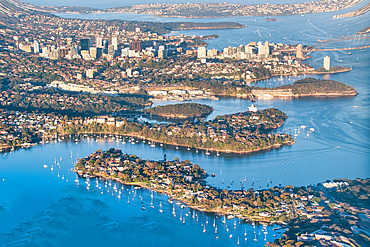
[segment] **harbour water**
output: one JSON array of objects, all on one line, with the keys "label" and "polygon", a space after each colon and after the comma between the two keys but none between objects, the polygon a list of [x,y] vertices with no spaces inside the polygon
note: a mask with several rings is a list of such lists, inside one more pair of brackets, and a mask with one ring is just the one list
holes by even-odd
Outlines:
[{"label": "harbour water", "polygon": [[[269,185],[308,185],[335,178],[367,178],[370,174],[369,84],[370,58],[368,50],[355,50],[350,56],[344,52],[328,52],[312,53],[313,58],[306,61],[316,68],[321,67],[324,55],[330,55],[333,66],[352,66],[352,72],[314,77],[337,80],[355,87],[359,93],[356,97],[324,99],[319,98],[258,100],[256,104],[259,109],[274,107],[283,110],[288,116],[286,123],[277,131],[295,134],[296,144],[276,150],[247,155],[206,155],[200,151],[156,145],[155,148],[141,142],[134,144],[105,140],[86,139],[80,142],[53,142],[28,149],[22,149],[0,157],[0,246],[16,246],[22,244],[33,246],[101,246],[105,245],[160,246],[236,246],[238,235],[242,246],[263,246],[265,242],[263,227],[237,223],[234,230],[234,219],[227,222],[229,232],[221,218],[197,212],[198,220],[192,217],[193,213],[188,207],[181,209],[179,205],[168,203],[168,196],[153,194],[154,209],[150,207],[151,191],[124,187],[120,199],[112,187],[100,184],[103,190],[96,186],[92,179],[89,191],[81,178],[77,186],[75,173],[70,170],[78,157],[84,157],[97,149],[119,148],[128,153],[137,155],[145,159],[162,159],[165,152],[168,159],[178,158],[182,160],[187,159],[201,166],[209,173],[216,173],[215,178],[207,178],[209,184],[223,188],[240,189],[241,183],[248,189],[255,180],[254,188],[266,188],[268,180],[273,182]],[[211,48],[221,49],[227,45],[235,46],[253,41],[313,44],[319,39],[325,39],[354,33],[369,25],[369,14],[349,19],[330,19],[336,12],[300,16],[283,16],[279,22],[265,22],[263,17],[217,18],[206,21],[233,20],[247,25],[247,29],[238,30],[184,31],[185,34],[220,34],[218,39],[208,41]],[[216,110],[207,118],[211,119],[218,115],[245,111],[252,102],[242,99],[222,98],[216,101],[202,99],[195,102],[211,105]],[[273,78],[255,84],[259,86],[273,86],[293,83],[299,77]],[[266,240],[281,236],[268,226]],[[162,22],[168,19],[144,15]],[[215,234],[213,225],[214,219],[219,232]],[[146,209],[142,211],[141,200],[146,204]],[[171,103],[158,101],[155,105]],[[164,212],[159,212],[160,201]],[[176,217],[172,213],[175,205]],[[185,217],[185,224],[179,219]],[[244,235],[247,230],[247,241]]]}]

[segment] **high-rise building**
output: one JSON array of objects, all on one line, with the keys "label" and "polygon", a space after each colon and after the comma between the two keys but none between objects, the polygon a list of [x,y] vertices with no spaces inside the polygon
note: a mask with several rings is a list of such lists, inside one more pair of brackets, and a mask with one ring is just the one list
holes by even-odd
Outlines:
[{"label": "high-rise building", "polygon": [[115,52],[114,45],[112,44],[110,45],[108,45],[108,54],[113,55]]},{"label": "high-rise building", "polygon": [[102,37],[98,36],[96,38],[96,47],[98,48],[102,48],[103,46],[103,41]]},{"label": "high-rise building", "polygon": [[215,49],[209,50],[207,52],[207,57],[210,58],[215,58],[217,55],[217,49],[213,48]]},{"label": "high-rise building", "polygon": [[90,47],[90,55],[92,58],[97,59],[101,57],[102,55],[102,48],[92,47]]},{"label": "high-rise building", "polygon": [[68,55],[69,51],[69,49],[65,47],[62,47],[58,49],[58,53],[59,53],[58,57],[63,58],[64,58]]},{"label": "high-rise building", "polygon": [[85,50],[89,51],[91,44],[90,39],[80,39],[80,42],[81,50]]},{"label": "high-rise building", "polygon": [[140,52],[141,50],[141,42],[139,40],[135,40],[131,42],[131,50],[136,50],[134,51]]},{"label": "high-rise building", "polygon": [[223,55],[226,57],[233,55],[233,51],[231,47],[229,46],[230,47],[225,47],[223,51]]},{"label": "high-rise building", "polygon": [[302,44],[298,44],[297,47],[296,57],[300,59],[303,59],[304,58],[303,51],[303,46]]},{"label": "high-rise building", "polygon": [[167,53],[167,48],[166,50],[165,46],[162,45],[158,47],[158,58],[166,58],[168,54]]},{"label": "high-rise building", "polygon": [[132,77],[132,69],[126,69],[126,73],[128,77]]},{"label": "high-rise building", "polygon": [[90,69],[86,70],[86,78],[88,78],[93,79],[94,75],[94,70]]},{"label": "high-rise building", "polygon": [[118,37],[117,36],[113,36],[112,39],[112,44],[114,48],[114,50],[118,50]]},{"label": "high-rise building", "polygon": [[264,51],[265,57],[268,57],[270,54],[270,50],[269,43],[267,40],[264,44]]},{"label": "high-rise building", "polygon": [[33,45],[34,53],[39,53],[40,51],[40,46],[38,41],[36,40],[35,40]]},{"label": "high-rise building", "polygon": [[198,51],[197,49],[198,55],[197,53],[198,58],[206,58],[207,54],[206,47],[198,47]]},{"label": "high-rise building", "polygon": [[242,45],[241,45],[237,47],[237,51],[238,53],[245,52],[245,47]]},{"label": "high-rise building", "polygon": [[324,59],[324,63],[323,65],[326,71],[327,69],[329,72],[330,68],[330,57],[329,56],[325,56]]},{"label": "high-rise building", "polygon": [[264,47],[261,41],[260,40],[257,44],[258,50],[258,56],[260,56],[260,57],[264,55],[265,54],[264,51]]}]

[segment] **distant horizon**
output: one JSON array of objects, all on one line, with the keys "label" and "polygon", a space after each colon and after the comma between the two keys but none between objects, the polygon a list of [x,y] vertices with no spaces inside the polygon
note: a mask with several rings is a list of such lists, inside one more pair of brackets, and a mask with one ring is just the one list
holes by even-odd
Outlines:
[{"label": "distant horizon", "polygon": [[73,0],[21,0],[21,1],[32,4],[42,6],[72,6],[89,7],[101,9],[115,7],[128,6],[142,4],[165,3],[188,3],[223,3],[244,4],[248,5],[259,4],[264,4],[268,3],[273,4],[291,4],[305,2],[309,2],[309,0],[285,0],[281,1],[277,0],[233,0],[229,1],[221,0],[139,0],[134,2],[129,0],[108,0],[103,2],[99,0],[81,0],[77,1]]}]

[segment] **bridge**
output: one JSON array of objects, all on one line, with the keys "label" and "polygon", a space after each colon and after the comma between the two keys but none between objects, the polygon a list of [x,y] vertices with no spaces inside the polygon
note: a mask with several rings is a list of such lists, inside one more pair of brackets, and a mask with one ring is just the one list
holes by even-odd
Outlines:
[{"label": "bridge", "polygon": [[305,52],[308,54],[314,51],[343,51],[350,50],[365,49],[370,48],[370,45],[368,41],[370,40],[368,33],[359,33],[361,34],[357,34],[337,37],[325,40],[320,40],[320,39],[312,46],[306,49]]}]

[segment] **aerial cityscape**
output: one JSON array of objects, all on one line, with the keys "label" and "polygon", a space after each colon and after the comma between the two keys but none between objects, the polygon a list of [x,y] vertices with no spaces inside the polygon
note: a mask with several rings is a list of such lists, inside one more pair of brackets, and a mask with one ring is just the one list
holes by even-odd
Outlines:
[{"label": "aerial cityscape", "polygon": [[104,2],[94,1],[0,0],[0,246],[295,246],[370,246],[370,240],[370,113],[369,81],[370,61],[370,2],[366,0],[307,0],[225,2],[149,1],[137,4],[110,0]]}]

